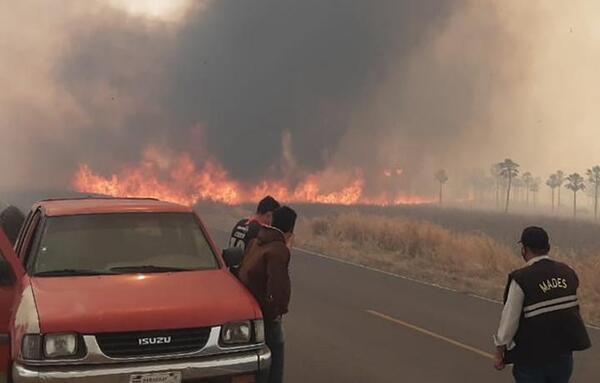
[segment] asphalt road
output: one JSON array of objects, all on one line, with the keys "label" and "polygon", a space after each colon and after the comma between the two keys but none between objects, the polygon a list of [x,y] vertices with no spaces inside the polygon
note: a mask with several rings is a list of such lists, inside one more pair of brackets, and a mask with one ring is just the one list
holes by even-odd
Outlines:
[{"label": "asphalt road", "polygon": [[[286,339],[286,383],[353,383],[446,382],[450,383],[479,382],[512,382],[510,367],[502,372],[494,371],[490,357],[493,350],[491,339],[499,318],[501,305],[490,301],[329,259],[297,249],[293,254],[292,265],[293,290],[291,312],[285,319]],[[600,347],[576,355],[576,371],[573,382],[597,382],[600,376]],[[589,329],[594,343],[600,345],[600,331]],[[214,232],[220,245],[224,243],[224,232]]]}]

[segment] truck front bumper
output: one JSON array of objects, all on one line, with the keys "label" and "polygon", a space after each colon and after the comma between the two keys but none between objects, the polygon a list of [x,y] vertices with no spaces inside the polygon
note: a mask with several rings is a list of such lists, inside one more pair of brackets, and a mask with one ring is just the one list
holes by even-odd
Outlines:
[{"label": "truck front bumper", "polygon": [[15,363],[12,370],[14,383],[42,383],[67,382],[90,383],[130,383],[132,375],[163,372],[182,372],[182,382],[202,382],[203,378],[208,382],[215,379],[241,376],[254,375],[257,383],[267,383],[271,354],[266,346],[259,350],[246,352],[190,359],[174,360],[168,361],[96,365],[50,366],[46,367],[36,366],[28,366]]}]

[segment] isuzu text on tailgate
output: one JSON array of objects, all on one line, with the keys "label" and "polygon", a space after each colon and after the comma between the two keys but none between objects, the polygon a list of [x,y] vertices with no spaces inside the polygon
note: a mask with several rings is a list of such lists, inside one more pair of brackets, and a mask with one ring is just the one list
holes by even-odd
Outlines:
[{"label": "isuzu text on tailgate", "polygon": [[190,208],[149,199],[76,199],[42,201],[34,206],[23,226],[14,250],[0,231],[0,367],[4,378],[16,382],[44,382],[177,383],[182,382],[237,383],[265,382],[271,354],[265,345],[261,312],[255,300],[228,270],[199,219]]}]

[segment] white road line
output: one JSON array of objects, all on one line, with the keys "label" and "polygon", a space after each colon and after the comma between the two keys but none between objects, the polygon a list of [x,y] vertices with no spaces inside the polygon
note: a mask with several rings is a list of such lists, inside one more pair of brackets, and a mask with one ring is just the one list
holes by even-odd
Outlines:
[{"label": "white road line", "polygon": [[372,315],[376,316],[380,318],[420,333],[443,341],[465,350],[469,351],[488,359],[494,360],[494,355],[490,353],[477,348],[466,344],[460,341],[454,339],[434,332],[430,330],[424,328],[401,320],[382,313],[378,312],[374,310],[366,310],[366,312]]}]

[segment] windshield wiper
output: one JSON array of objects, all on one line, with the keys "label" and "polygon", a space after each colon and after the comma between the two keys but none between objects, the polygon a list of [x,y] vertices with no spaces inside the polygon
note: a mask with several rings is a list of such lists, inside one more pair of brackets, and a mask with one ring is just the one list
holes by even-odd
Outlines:
[{"label": "windshield wiper", "polygon": [[58,270],[53,270],[37,272],[33,275],[36,277],[66,276],[85,276],[108,275],[113,275],[117,273],[107,270],[102,270],[80,269],[60,269]]},{"label": "windshield wiper", "polygon": [[153,265],[134,265],[130,266],[125,266],[113,267],[109,269],[113,272],[126,273],[151,273],[174,272],[193,271],[194,269],[185,268],[179,267],[161,266]]}]

